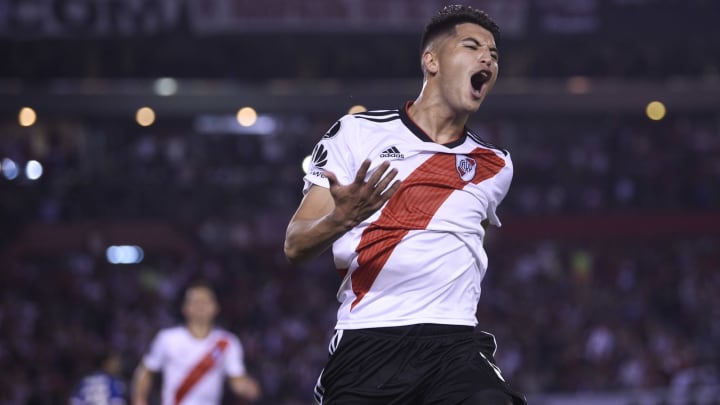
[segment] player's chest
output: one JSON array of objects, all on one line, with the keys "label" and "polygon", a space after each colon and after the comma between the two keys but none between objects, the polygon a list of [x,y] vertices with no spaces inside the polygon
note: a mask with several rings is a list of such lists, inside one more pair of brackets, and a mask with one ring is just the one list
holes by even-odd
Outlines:
[{"label": "player's chest", "polygon": [[222,352],[218,351],[213,344],[207,342],[181,341],[167,347],[168,358],[174,367],[183,368],[189,368],[203,361],[208,361],[215,362],[222,356]]},{"label": "player's chest", "polygon": [[493,153],[471,151],[467,153],[454,153],[417,150],[399,143],[391,146],[383,144],[368,153],[373,158],[373,166],[377,167],[384,161],[390,161],[390,167],[398,171],[396,178],[403,181],[403,188],[413,188],[420,193],[432,193],[441,190],[445,193],[460,191],[478,196],[486,194],[494,179],[504,166],[504,161]]}]

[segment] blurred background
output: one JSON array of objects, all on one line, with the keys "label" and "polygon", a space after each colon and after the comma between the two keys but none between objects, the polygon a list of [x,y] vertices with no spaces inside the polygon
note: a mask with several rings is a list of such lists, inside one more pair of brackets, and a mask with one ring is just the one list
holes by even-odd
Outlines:
[{"label": "blurred background", "polygon": [[[127,382],[157,329],[178,323],[178,296],[186,282],[202,277],[216,284],[223,311],[218,323],[241,336],[249,369],[264,387],[263,405],[309,404],[334,323],[338,277],[328,254],[304,266],[289,266],[281,252],[285,227],[301,197],[304,158],[335,120],[352,110],[397,108],[420,91],[419,43],[423,25],[446,1],[425,0],[0,0],[0,404],[65,404],[76,381],[93,368],[96,356],[110,349],[122,355],[122,376]],[[499,23],[500,77],[495,89],[469,125],[486,139],[512,151],[515,180],[499,212],[505,226],[487,236],[490,265],[478,311],[480,327],[498,335],[498,362],[505,375],[537,405],[592,404],[720,404],[720,25],[720,3],[710,0],[481,0],[465,2],[488,12]],[[243,403],[226,394],[224,404]]]}]

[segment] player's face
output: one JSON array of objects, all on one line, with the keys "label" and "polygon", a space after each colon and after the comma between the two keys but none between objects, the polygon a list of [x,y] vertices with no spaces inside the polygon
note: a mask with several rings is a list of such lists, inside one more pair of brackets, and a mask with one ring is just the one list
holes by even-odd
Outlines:
[{"label": "player's face", "polygon": [[190,288],[186,293],[185,300],[183,306],[183,313],[188,321],[195,322],[212,322],[218,311],[218,307],[214,293],[210,289],[203,287]]},{"label": "player's face", "polygon": [[496,82],[499,67],[498,62],[499,57],[493,34],[486,29],[478,25],[470,23],[464,23],[456,26],[454,34],[443,39],[437,51],[438,69],[436,77],[446,100],[452,107],[461,111],[473,112],[477,110]]}]

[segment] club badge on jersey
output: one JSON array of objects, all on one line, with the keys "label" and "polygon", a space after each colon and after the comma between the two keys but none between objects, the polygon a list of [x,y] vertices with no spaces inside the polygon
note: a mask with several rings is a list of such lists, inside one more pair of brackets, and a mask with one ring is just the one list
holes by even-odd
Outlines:
[{"label": "club badge on jersey", "polygon": [[464,155],[456,155],[456,168],[458,173],[460,177],[463,181],[468,182],[474,178],[477,164],[475,160],[471,157]]}]

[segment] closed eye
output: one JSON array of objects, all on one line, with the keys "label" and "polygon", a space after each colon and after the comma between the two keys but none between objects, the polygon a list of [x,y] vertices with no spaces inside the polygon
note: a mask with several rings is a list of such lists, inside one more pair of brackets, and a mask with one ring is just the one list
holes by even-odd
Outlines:
[{"label": "closed eye", "polygon": [[[475,51],[479,49],[481,45],[480,43],[473,39],[467,39],[465,43],[463,43],[463,46],[468,49]],[[491,46],[489,49],[491,54],[491,58],[495,61],[499,61],[499,55],[497,51],[497,48]]]},{"label": "closed eye", "polygon": [[497,48],[493,47],[490,47],[489,49],[491,53],[491,57],[496,61],[500,60],[499,59],[499,54]]}]

